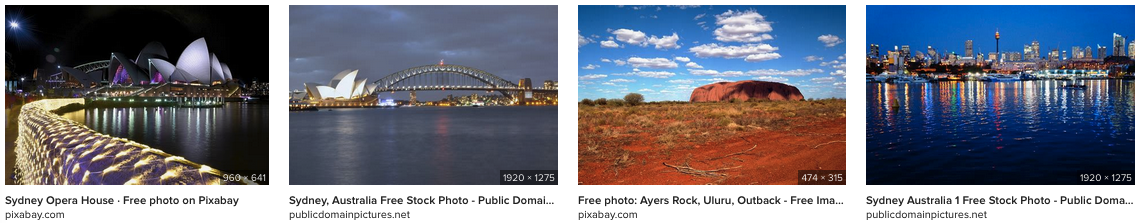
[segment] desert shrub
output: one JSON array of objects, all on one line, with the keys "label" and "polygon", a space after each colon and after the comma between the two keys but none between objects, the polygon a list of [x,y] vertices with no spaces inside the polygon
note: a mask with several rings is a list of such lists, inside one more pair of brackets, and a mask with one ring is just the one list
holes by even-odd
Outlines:
[{"label": "desert shrub", "polygon": [[654,122],[648,118],[644,116],[634,116],[634,117],[628,120],[628,124],[638,126],[645,128],[647,128],[653,126]]},{"label": "desert shrub", "polygon": [[733,123],[733,122],[730,118],[726,117],[722,117],[724,118],[719,119],[717,123],[718,126],[728,126],[728,125]]},{"label": "desert shrub", "polygon": [[593,106],[594,104],[594,102],[590,99],[583,99],[581,102],[582,105],[589,106]]},{"label": "desert shrub", "polygon": [[596,103],[594,104],[601,105],[607,105],[607,99],[603,98],[599,98],[594,101]]},{"label": "desert shrub", "polygon": [[625,101],[627,105],[633,106],[637,106],[643,103],[644,101],[644,96],[638,93],[628,93],[624,98]]},{"label": "desert shrub", "polygon": [[625,104],[625,102],[623,100],[619,99],[607,99],[606,102],[607,105],[614,106],[624,106]]}]

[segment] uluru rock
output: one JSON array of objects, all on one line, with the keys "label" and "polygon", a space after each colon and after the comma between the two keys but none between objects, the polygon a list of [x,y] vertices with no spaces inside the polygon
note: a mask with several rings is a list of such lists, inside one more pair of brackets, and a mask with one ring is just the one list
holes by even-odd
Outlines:
[{"label": "uluru rock", "polygon": [[690,102],[707,102],[728,101],[732,99],[737,99],[742,101],[752,99],[785,100],[803,100],[804,98],[799,89],[793,86],[781,83],[763,81],[745,80],[747,81],[729,82],[722,82],[701,86],[692,91]]}]

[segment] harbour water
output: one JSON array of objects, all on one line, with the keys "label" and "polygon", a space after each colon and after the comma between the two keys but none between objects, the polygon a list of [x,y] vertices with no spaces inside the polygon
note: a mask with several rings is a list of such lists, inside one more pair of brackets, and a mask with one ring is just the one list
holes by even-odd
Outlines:
[{"label": "harbour water", "polygon": [[323,109],[319,111],[289,113],[290,127],[290,184],[315,185],[480,185],[499,184],[499,170],[557,170],[557,107],[551,106],[536,107],[518,106],[514,107],[430,107]]},{"label": "harbour water", "polygon": [[1081,173],[1134,173],[1135,159],[1135,86],[1132,80],[1101,79],[1076,81],[1089,88],[1062,88],[1071,81],[1050,80],[1003,82],[957,81],[905,84],[867,83],[866,131],[867,149],[867,185],[896,184],[1000,184],[1084,184],[1078,180]]},{"label": "harbour water", "polygon": [[[104,134],[129,139],[152,147],[225,172],[245,175],[269,173],[269,104],[225,103],[222,107],[200,108],[157,107],[123,108],[89,108],[61,115],[83,123],[90,128]],[[258,181],[259,184],[267,184],[267,181]]]}]

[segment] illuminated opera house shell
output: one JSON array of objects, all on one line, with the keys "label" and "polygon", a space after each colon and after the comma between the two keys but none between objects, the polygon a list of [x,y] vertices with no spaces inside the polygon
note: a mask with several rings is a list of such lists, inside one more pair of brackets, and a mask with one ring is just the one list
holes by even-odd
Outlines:
[{"label": "illuminated opera house shell", "polygon": [[341,72],[334,76],[328,85],[322,85],[315,83],[305,83],[306,92],[309,98],[317,100],[326,99],[350,99],[364,96],[370,93],[366,84],[367,79],[355,80],[359,70],[353,70],[349,69]]},{"label": "illuminated opera house shell", "polygon": [[[171,63],[168,55],[162,44],[157,42],[151,42],[143,48],[136,58],[132,59],[121,53],[113,52],[106,73],[111,84],[120,85],[171,83],[213,85],[230,83],[233,79],[228,65],[220,62],[216,55],[210,52],[204,38],[199,38],[188,45],[178,58],[177,63]],[[67,67],[60,68],[82,82],[96,81],[102,75],[97,71],[85,74],[73,68]]]}]

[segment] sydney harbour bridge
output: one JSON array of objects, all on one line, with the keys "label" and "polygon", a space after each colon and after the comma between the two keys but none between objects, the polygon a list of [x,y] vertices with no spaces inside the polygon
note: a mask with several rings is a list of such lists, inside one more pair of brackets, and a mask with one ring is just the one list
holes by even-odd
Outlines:
[{"label": "sydney harbour bridge", "polygon": [[534,86],[528,77],[515,82],[504,79],[486,71],[466,66],[446,64],[436,64],[413,67],[393,73],[373,82],[365,89],[374,94],[385,92],[406,91],[423,91],[464,90],[498,92],[508,97],[526,97],[532,94],[557,94],[557,84],[552,81],[547,81],[538,86]]}]

